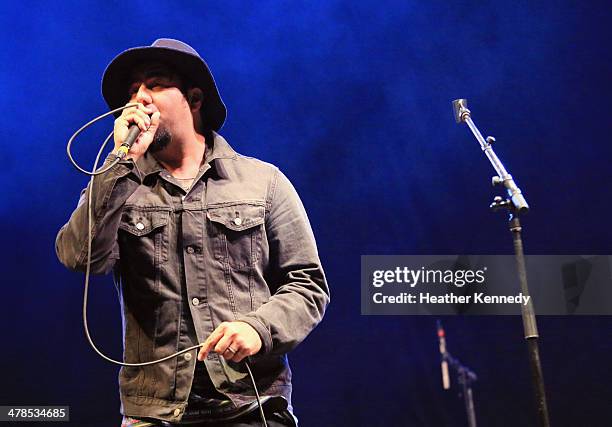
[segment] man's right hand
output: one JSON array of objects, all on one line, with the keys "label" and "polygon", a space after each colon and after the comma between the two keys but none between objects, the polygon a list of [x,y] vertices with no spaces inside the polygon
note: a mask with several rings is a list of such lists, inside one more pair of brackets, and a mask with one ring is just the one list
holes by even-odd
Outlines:
[{"label": "man's right hand", "polygon": [[160,113],[152,103],[146,106],[138,102],[137,106],[127,108],[123,110],[121,116],[116,119],[114,123],[114,135],[115,151],[118,149],[128,135],[129,126],[134,123],[138,125],[141,130],[141,133],[130,149],[126,157],[136,161],[145,153],[151,143],[159,125],[160,117]]}]

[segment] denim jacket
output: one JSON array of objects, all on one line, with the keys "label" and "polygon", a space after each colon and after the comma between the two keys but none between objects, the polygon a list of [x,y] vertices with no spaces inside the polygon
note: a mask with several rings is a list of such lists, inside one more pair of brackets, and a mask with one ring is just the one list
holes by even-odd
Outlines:
[{"label": "denim jacket", "polygon": [[[322,318],[329,299],[329,291],[306,212],[291,183],[277,168],[264,162],[237,154],[221,136],[214,132],[214,141],[206,146],[205,161],[188,193],[183,190],[176,179],[147,153],[137,161],[123,161],[94,180],[91,269],[94,274],[113,273],[122,308],[124,361],[130,363],[151,361],[204,341],[221,322],[239,320],[249,323],[260,335],[263,349],[251,359],[251,367],[261,396],[283,396],[291,404],[291,374],[286,354],[300,343]],[[254,392],[244,364],[227,361],[215,353],[210,353],[205,362],[198,362],[195,350],[164,362],[144,367],[122,367],[119,374],[122,414],[135,417],[152,417],[174,422],[181,420],[193,382],[195,363],[203,363],[216,389],[239,406],[254,401]],[[78,206],[56,237],[56,250],[60,261],[70,269],[84,271],[87,259],[87,199],[89,188],[82,191]],[[111,153],[104,165],[116,159]]]}]

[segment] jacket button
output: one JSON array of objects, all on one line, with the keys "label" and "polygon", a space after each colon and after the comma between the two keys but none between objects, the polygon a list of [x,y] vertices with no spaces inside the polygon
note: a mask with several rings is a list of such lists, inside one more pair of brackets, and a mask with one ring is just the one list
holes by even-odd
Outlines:
[{"label": "jacket button", "polygon": [[139,230],[143,230],[145,227],[143,223],[139,222],[136,224],[136,228]]},{"label": "jacket button", "polygon": [[187,250],[187,253],[192,254],[195,252],[194,248],[192,246],[188,246],[186,250]]},{"label": "jacket button", "polygon": [[235,225],[240,226],[242,223],[242,219],[240,217],[236,217],[238,218],[235,218],[233,222],[234,222]]},{"label": "jacket button", "polygon": [[173,411],[173,415],[176,417],[181,414],[179,413],[181,412],[179,408],[177,408]]},{"label": "jacket button", "polygon": [[184,353],[183,357],[185,361],[190,361],[192,358],[192,354],[190,353]]},{"label": "jacket button", "polygon": [[[198,306],[200,302],[198,298],[194,298],[192,299],[192,303],[194,306]],[[185,353],[188,354],[190,353]]]}]

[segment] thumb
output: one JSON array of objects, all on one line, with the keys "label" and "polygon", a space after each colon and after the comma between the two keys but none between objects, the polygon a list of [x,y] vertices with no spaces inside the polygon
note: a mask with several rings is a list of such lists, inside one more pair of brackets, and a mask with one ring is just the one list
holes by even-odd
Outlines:
[{"label": "thumb", "polygon": [[151,123],[149,127],[145,133],[150,133],[148,134],[154,135],[156,131],[159,126],[160,118],[161,115],[159,111],[157,111],[152,114],[151,119]]}]

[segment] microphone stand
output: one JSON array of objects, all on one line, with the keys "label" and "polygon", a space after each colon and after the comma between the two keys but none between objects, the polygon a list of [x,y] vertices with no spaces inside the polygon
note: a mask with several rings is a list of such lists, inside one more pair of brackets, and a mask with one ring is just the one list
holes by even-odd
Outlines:
[{"label": "microphone stand", "polygon": [[[471,113],[467,106],[467,99],[458,99],[453,101],[453,106],[456,123],[466,122],[498,175],[492,178],[492,186],[501,185],[505,187],[507,195],[506,199],[496,196],[490,206],[492,211],[505,210],[509,212],[509,228],[513,237],[513,243],[521,293],[525,296],[530,296],[528,288],[526,271],[521,233],[522,229],[518,215],[527,213],[529,209],[528,205],[520,190],[493,150],[492,145],[496,139],[490,136],[485,140],[471,119]],[[547,404],[538,344],[539,337],[534,310],[531,297],[526,305],[521,305],[521,311],[524,330],[524,336],[527,342],[533,383],[535,391],[536,405],[540,427],[550,427]]]},{"label": "microphone stand", "polygon": [[476,374],[466,366],[462,364],[459,360],[455,358],[446,350],[445,333],[440,321],[438,320],[437,324],[440,347],[442,367],[443,388],[446,390],[450,388],[450,381],[448,377],[448,371],[447,366],[450,366],[457,374],[459,383],[462,387],[462,391],[468,423],[468,427],[477,427],[473,396],[471,384],[477,380]]},{"label": "microphone stand", "polygon": [[452,356],[449,352],[445,352],[443,359],[448,362],[450,367],[456,371],[458,377],[458,381],[462,386],[462,391],[469,427],[477,427],[471,383],[477,380],[476,374],[458,360]]}]

